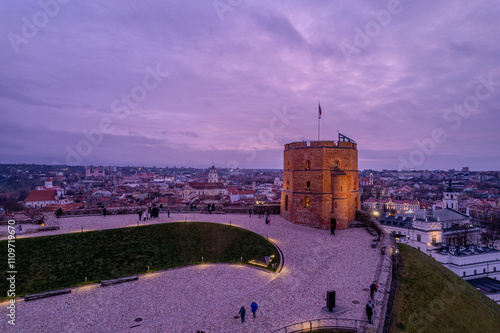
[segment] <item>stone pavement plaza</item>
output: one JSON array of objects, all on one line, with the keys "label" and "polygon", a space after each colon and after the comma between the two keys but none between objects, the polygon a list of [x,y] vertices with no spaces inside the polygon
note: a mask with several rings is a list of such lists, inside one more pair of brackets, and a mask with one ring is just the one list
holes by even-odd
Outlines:
[{"label": "stone pavement plaza", "polygon": [[[332,237],[329,230],[320,230],[291,223],[278,216],[271,216],[271,223],[266,225],[264,219],[254,215],[220,215],[172,213],[170,219],[163,213],[159,218],[148,220],[140,224],[164,223],[188,220],[232,224],[252,231],[272,240],[283,252],[284,266],[280,273],[276,274],[243,265],[209,264],[185,267],[143,275],[136,281],[105,287],[96,284],[74,288],[70,294],[27,302],[16,299],[16,327],[7,324],[6,308],[7,302],[0,303],[1,313],[0,332],[195,332],[203,328],[207,332],[270,332],[284,326],[305,320],[329,317],[365,320],[364,306],[369,298],[368,286],[372,283],[380,256],[380,249],[371,248],[371,235],[363,228],[338,231]],[[99,216],[60,218],[60,230],[19,236],[29,237],[76,232],[82,230],[93,230],[136,226],[138,215],[114,215],[105,217]],[[347,312],[333,315],[322,312],[327,290],[336,290],[336,305],[348,308]],[[246,308],[247,315],[245,324],[234,318],[243,304]],[[251,317],[250,304],[254,299],[259,305],[256,320]]]}]

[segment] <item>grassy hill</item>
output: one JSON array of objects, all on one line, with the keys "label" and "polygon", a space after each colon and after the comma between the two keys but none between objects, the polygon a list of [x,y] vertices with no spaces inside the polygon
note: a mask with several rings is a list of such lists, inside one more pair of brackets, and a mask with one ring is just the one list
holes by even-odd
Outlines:
[{"label": "grassy hill", "polygon": [[418,250],[406,245],[398,244],[400,251],[400,282],[398,291],[396,295],[393,316],[391,322],[390,332],[437,332],[442,333],[447,332],[454,333],[479,332],[484,333],[489,332],[496,333],[500,332],[500,306],[482,294],[468,283],[433,259]]},{"label": "grassy hill", "polygon": [[[149,267],[152,271],[201,263],[203,258],[203,263],[243,263],[266,256],[275,255],[273,262],[279,265],[280,257],[278,250],[262,236],[238,227],[221,224],[197,222],[173,223],[152,225],[41,237],[23,238],[15,240],[16,267],[16,296],[42,292],[85,284],[85,277],[89,283],[146,273]],[[0,241],[0,252],[2,258],[7,258],[7,241]],[[0,290],[4,291],[8,290],[8,281],[3,277],[0,281]],[[0,262],[0,270],[4,272],[9,271],[6,259]],[[5,293],[0,300],[7,298]]]}]

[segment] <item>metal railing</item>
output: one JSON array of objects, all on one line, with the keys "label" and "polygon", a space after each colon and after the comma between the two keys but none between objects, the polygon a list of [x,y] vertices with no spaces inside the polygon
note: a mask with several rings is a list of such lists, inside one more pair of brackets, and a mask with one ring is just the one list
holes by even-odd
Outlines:
[{"label": "metal railing", "polygon": [[384,322],[383,333],[388,333],[392,317],[393,309],[394,308],[395,296],[398,290],[399,284],[399,267],[400,269],[399,260],[399,249],[394,255],[392,266],[392,278],[389,296],[387,300],[387,305],[386,314]]},{"label": "metal railing", "polygon": [[320,319],[315,319],[303,321],[298,323],[291,324],[276,330],[272,331],[272,333],[284,333],[307,332],[313,332],[319,329],[329,329],[327,328],[338,329],[339,331],[352,332],[362,332],[367,327],[368,321],[356,319],[340,318],[318,318]]}]

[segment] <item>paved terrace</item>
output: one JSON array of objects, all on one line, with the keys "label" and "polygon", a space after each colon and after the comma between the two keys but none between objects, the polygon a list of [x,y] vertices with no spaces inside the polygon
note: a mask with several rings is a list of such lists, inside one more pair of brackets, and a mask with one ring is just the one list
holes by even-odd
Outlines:
[{"label": "paved terrace", "polygon": [[[371,237],[364,228],[338,231],[336,236],[330,236],[330,232],[293,224],[277,216],[271,216],[271,225],[266,225],[263,218],[253,215],[220,215],[172,213],[170,219],[163,213],[159,218],[148,220],[140,224],[165,223],[179,221],[204,221],[236,225],[267,237],[278,245],[284,253],[284,267],[279,274],[268,273],[258,269],[240,265],[210,264],[186,267],[144,275],[136,281],[101,288],[98,284],[74,288],[70,294],[28,302],[18,299],[16,303],[16,327],[9,325],[5,314],[7,302],[0,304],[1,311],[0,332],[195,332],[202,328],[209,332],[268,332],[293,323],[311,319],[327,317],[349,318],[365,320],[364,306],[369,298],[368,287],[373,280],[379,259],[380,248],[370,248]],[[92,230],[136,226],[138,215],[120,215],[59,218],[60,230],[18,236],[32,237],[76,232]],[[326,303],[326,290],[336,290],[336,305],[350,309],[344,313],[332,316],[320,311]],[[234,318],[243,304],[247,310],[247,319],[244,324]],[[250,306],[253,299],[259,304],[256,320],[251,317]]]}]

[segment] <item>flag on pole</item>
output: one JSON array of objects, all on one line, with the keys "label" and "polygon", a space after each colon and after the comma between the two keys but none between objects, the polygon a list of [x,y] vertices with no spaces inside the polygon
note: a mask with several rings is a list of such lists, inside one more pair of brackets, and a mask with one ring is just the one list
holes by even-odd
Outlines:
[{"label": "flag on pole", "polygon": [[322,113],[320,104],[318,102],[319,106],[319,119],[321,119],[321,117]]}]

